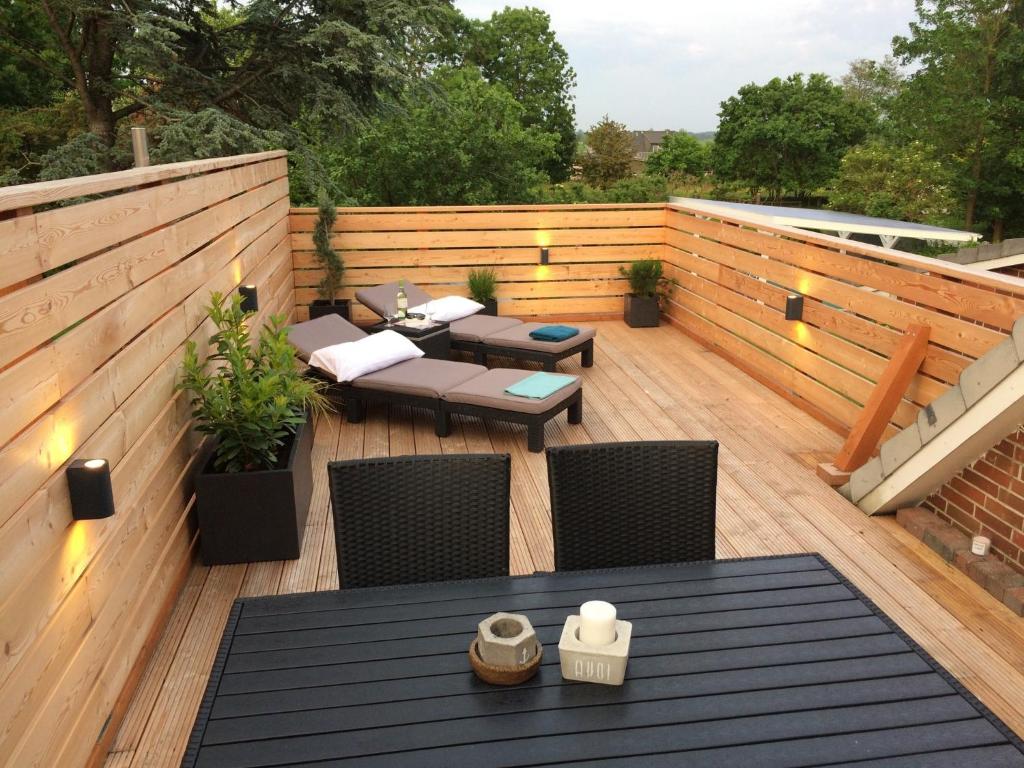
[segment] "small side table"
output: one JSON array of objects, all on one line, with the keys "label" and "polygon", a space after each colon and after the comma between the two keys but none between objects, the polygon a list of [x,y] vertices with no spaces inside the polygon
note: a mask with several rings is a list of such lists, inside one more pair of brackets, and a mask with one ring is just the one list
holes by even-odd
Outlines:
[{"label": "small side table", "polygon": [[393,330],[408,338],[425,353],[425,357],[436,359],[446,360],[450,358],[451,342],[449,323],[445,322],[433,322],[427,326],[409,326],[403,322],[395,322],[389,327],[385,320],[365,329],[370,333],[375,333],[385,330]]}]

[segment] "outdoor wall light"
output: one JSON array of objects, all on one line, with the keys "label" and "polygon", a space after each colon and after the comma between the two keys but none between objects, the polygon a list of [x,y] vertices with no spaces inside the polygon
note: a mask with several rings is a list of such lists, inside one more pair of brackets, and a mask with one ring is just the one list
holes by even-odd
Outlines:
[{"label": "outdoor wall light", "polygon": [[549,249],[546,247],[542,247],[540,250],[540,265],[547,265],[549,262]]},{"label": "outdoor wall light", "polygon": [[804,297],[799,294],[789,294],[786,299],[785,320],[797,321],[802,320]]},{"label": "outdoor wall light", "polygon": [[250,284],[239,286],[239,293],[242,298],[241,305],[241,309],[246,312],[254,312],[258,310],[258,295],[256,285]]},{"label": "outdoor wall light", "polygon": [[107,459],[79,459],[71,462],[66,471],[73,518],[77,520],[100,519],[112,516],[115,512],[109,465]]}]

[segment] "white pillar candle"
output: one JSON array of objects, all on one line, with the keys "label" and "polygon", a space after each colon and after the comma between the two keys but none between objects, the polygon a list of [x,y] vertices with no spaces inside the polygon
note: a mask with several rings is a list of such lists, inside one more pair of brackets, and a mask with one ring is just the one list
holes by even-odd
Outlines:
[{"label": "white pillar candle", "polygon": [[990,548],[991,542],[988,537],[980,536],[975,536],[972,541],[972,553],[976,555],[983,556],[988,554]]},{"label": "white pillar candle", "polygon": [[604,601],[595,600],[583,603],[580,610],[579,640],[586,645],[595,646],[604,646],[613,643],[616,638],[615,622],[616,618],[616,608],[611,604]]}]

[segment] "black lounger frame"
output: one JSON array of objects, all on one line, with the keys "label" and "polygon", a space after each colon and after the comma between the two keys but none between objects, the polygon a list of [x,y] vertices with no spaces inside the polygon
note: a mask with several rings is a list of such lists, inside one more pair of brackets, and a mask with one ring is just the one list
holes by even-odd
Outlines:
[{"label": "black lounger frame", "polygon": [[588,368],[593,366],[594,352],[594,340],[592,337],[577,345],[558,352],[551,352],[515,347],[501,346],[452,338],[451,343],[451,349],[470,352],[474,355],[474,363],[486,366],[488,354],[509,357],[514,359],[541,362],[544,371],[555,372],[557,361],[581,353],[581,367]]},{"label": "black lounger frame", "polygon": [[581,388],[548,410],[538,413],[525,413],[516,411],[448,401],[443,399],[355,387],[344,383],[337,383],[317,369],[310,367],[309,373],[329,382],[331,394],[341,398],[344,403],[346,419],[351,423],[360,423],[365,415],[365,405],[375,403],[406,406],[431,411],[435,420],[435,434],[439,437],[449,436],[451,429],[451,415],[458,414],[525,425],[528,433],[528,449],[534,453],[544,451],[544,432],[546,423],[563,411],[567,411],[568,424],[578,424],[582,422],[583,408],[583,393]]}]

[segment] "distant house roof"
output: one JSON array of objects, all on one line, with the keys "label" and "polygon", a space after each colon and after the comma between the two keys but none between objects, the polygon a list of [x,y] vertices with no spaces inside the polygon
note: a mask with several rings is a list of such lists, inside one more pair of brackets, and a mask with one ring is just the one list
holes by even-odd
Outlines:
[{"label": "distant house roof", "polygon": [[643,131],[631,131],[634,158],[643,161],[654,151],[658,150],[668,134],[674,132],[669,130],[645,130]]},{"label": "distant house roof", "polygon": [[711,213],[727,214],[733,212],[753,221],[768,225],[787,226],[838,233],[842,238],[854,233],[876,235],[880,237],[884,246],[891,248],[899,238],[953,242],[976,242],[980,236],[975,233],[916,223],[900,221],[830,210],[797,208],[677,197],[671,197],[670,202],[692,208],[702,208]]}]

